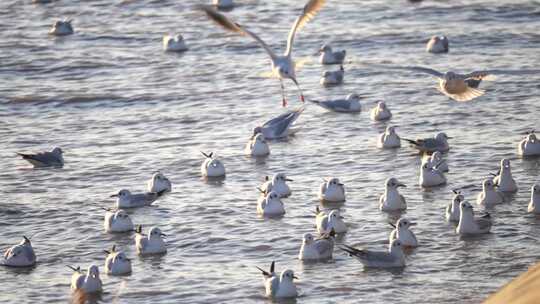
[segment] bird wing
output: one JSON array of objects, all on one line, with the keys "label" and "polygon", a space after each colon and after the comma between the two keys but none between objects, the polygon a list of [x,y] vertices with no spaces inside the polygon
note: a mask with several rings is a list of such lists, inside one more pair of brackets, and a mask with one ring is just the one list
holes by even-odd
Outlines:
[{"label": "bird wing", "polygon": [[330,101],[323,101],[319,103],[319,105],[325,108],[332,110],[349,110],[350,106],[350,101],[346,100],[334,100]]},{"label": "bird wing", "polygon": [[408,69],[415,71],[426,73],[434,76],[439,78],[443,78],[444,76],[444,74],[433,69],[422,67],[409,67]]},{"label": "bird wing", "polygon": [[23,159],[28,160],[33,160],[44,164],[59,163],[61,162],[61,160],[57,158],[55,154],[50,152],[42,152],[40,153],[32,154],[16,153],[19,155],[23,157]]},{"label": "bird wing", "polygon": [[292,50],[292,45],[293,45],[296,32],[302,28],[307,22],[314,18],[318,11],[324,6],[325,0],[310,0],[304,7],[302,15],[297,18],[294,23],[289,33],[287,41],[287,47],[286,51],[284,55],[290,57]]},{"label": "bird wing", "polygon": [[301,107],[301,108],[282,114],[275,118],[263,124],[263,127],[272,128],[273,130],[273,135],[276,137],[281,137],[287,135],[286,132],[288,128],[292,125],[303,111],[305,107]]},{"label": "bird wing", "polygon": [[469,101],[477,97],[481,96],[485,94],[484,90],[474,88],[467,86],[466,90],[458,94],[451,94],[444,90],[438,87],[438,90],[445,95],[450,98],[459,102],[464,102]]},{"label": "bird wing", "polygon": [[206,13],[208,17],[216,23],[221,26],[228,31],[235,32],[241,35],[247,35],[251,37],[261,45],[273,60],[277,57],[276,55],[262,39],[255,34],[241,26],[240,24],[234,22],[228,18],[224,15],[215,11],[212,7],[206,6],[199,7]]},{"label": "bird wing", "polygon": [[321,256],[325,256],[331,254],[333,247],[332,240],[328,239],[320,239],[314,244],[316,245],[315,247],[317,251]]},{"label": "bird wing", "polygon": [[23,249],[23,253],[27,260],[30,261],[35,261],[35,254],[33,250],[29,246],[25,246]]},{"label": "bird wing", "polygon": [[482,218],[479,218],[475,219],[476,223],[481,230],[487,229],[491,227],[492,225],[492,223],[490,219]]},{"label": "bird wing", "polygon": [[475,71],[471,73],[463,75],[463,76],[465,79],[469,79],[482,80],[491,81],[495,80],[496,77],[490,73],[492,72],[491,71],[485,71]]}]

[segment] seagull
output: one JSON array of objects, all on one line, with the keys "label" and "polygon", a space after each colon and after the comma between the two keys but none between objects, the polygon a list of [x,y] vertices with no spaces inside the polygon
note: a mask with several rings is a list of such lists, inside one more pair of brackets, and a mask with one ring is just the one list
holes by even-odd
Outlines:
[{"label": "seagull", "polygon": [[273,176],[271,180],[269,180],[267,175],[266,180],[262,186],[260,187],[263,193],[268,193],[272,191],[278,194],[280,198],[284,198],[290,196],[291,192],[290,187],[286,183],[294,180],[289,178],[283,173],[278,173]]},{"label": "seagull", "polygon": [[488,178],[483,181],[482,186],[482,192],[478,194],[477,199],[477,204],[486,206],[487,207],[493,207],[494,205],[499,204],[504,202],[504,198],[503,194],[499,191],[495,189],[495,185],[492,179]]},{"label": "seagull", "polygon": [[215,158],[213,152],[211,152],[208,154],[201,151],[201,153],[205,158],[205,159],[201,166],[201,172],[202,176],[207,177],[222,177],[226,175],[225,167],[224,166],[222,162],[217,158]]},{"label": "seagull", "polygon": [[70,19],[66,19],[62,20],[59,20],[55,22],[53,26],[50,30],[49,33],[50,35],[59,36],[64,36],[73,34],[74,32],[72,25],[72,20]]},{"label": "seagull", "polygon": [[172,190],[172,186],[170,180],[161,173],[162,172],[157,171],[153,175],[151,179],[147,182],[147,191],[151,193],[155,193],[162,192],[162,191],[169,192]]},{"label": "seagull", "polygon": [[206,13],[208,17],[227,30],[237,33],[244,36],[246,35],[252,38],[267,52],[271,59],[271,67],[273,75],[278,77],[281,85],[282,99],[283,106],[287,105],[284,86],[282,80],[286,78],[291,79],[297,87],[300,93],[300,99],[304,103],[304,97],[296,78],[294,62],[292,58],[292,49],[296,32],[302,28],[307,22],[314,18],[318,11],[323,7],[325,0],[310,0],[304,7],[302,14],[296,19],[289,33],[287,41],[287,47],[285,52],[282,56],[276,55],[264,41],[260,37],[248,30],[243,26],[230,20],[225,16],[217,12],[212,8],[205,5],[200,8]]},{"label": "seagull", "polygon": [[188,50],[187,45],[186,47],[185,41],[182,35],[178,34],[173,36],[167,35],[163,36],[163,47],[164,51],[169,52],[183,52]]},{"label": "seagull", "polygon": [[143,226],[139,225],[136,230],[135,240],[137,252],[140,255],[146,255],[163,254],[167,252],[167,249],[162,237],[165,236],[158,227],[153,227],[149,229],[148,235],[142,234],[142,227]]},{"label": "seagull", "polygon": [[105,263],[105,272],[110,275],[124,275],[128,274],[132,272],[131,261],[126,255],[123,251],[116,251],[116,246],[113,245],[111,250],[103,250],[107,255]]},{"label": "seagull", "polygon": [[401,187],[406,187],[406,185],[400,182],[395,178],[388,178],[385,183],[385,189],[384,193],[380,196],[379,203],[379,207],[381,211],[398,211],[407,209],[407,205],[404,196],[399,193],[398,188]]},{"label": "seagull", "polygon": [[134,231],[134,226],[128,214],[124,210],[120,209],[117,210],[105,209],[106,211],[104,219],[104,227],[106,232],[111,233],[116,233],[129,232]]},{"label": "seagull", "polygon": [[116,194],[111,195],[112,198],[116,198],[116,206],[118,209],[129,208],[134,208],[138,207],[149,206],[166,192],[166,189],[159,192],[149,192],[136,194],[132,194],[129,190],[123,189]]},{"label": "seagull", "polygon": [[292,298],[297,297],[298,293],[295,285],[293,280],[299,278],[295,276],[293,271],[289,269],[285,270],[281,273],[279,277],[274,273],[275,266],[275,262],[273,261],[270,267],[270,273],[258,267],[255,268],[259,269],[262,273],[266,292],[266,296],[272,298]]},{"label": "seagull", "polygon": [[6,250],[4,254],[4,261],[0,265],[14,267],[30,267],[36,265],[36,257],[32,246],[30,240],[25,236],[23,236],[23,240],[18,244]]},{"label": "seagull", "polygon": [[452,222],[459,222],[460,214],[460,203],[464,201],[464,197],[461,193],[456,190],[452,190],[454,191],[454,196],[452,200],[447,206],[445,214],[446,216],[447,221]]},{"label": "seagull", "polygon": [[474,213],[473,206],[465,201],[460,203],[460,217],[456,232],[461,235],[466,234],[480,234],[489,233],[492,225],[489,213],[480,218],[475,218]]},{"label": "seagull", "polygon": [[432,153],[436,151],[445,152],[449,152],[449,145],[447,140],[453,138],[448,136],[444,132],[440,132],[434,136],[436,137],[431,138],[417,139],[414,140],[403,138],[402,139],[410,143],[415,148],[422,152]]},{"label": "seagull", "polygon": [[370,118],[374,121],[383,121],[388,120],[392,117],[392,113],[383,101],[377,103],[377,106],[370,110]]},{"label": "seagull", "polygon": [[328,202],[342,202],[346,201],[345,194],[344,184],[340,183],[339,178],[331,178],[325,181],[320,185],[319,198],[320,200]]},{"label": "seagull", "polygon": [[384,133],[380,134],[377,141],[377,147],[383,149],[388,149],[397,148],[401,147],[401,138],[397,134],[395,131],[395,126],[387,126]]},{"label": "seagull", "polygon": [[531,199],[528,206],[528,212],[531,213],[540,214],[540,185],[536,184],[531,187]]},{"label": "seagull", "polygon": [[345,245],[340,246],[339,248],[348,253],[352,257],[357,258],[365,267],[382,268],[392,268],[405,267],[405,256],[404,256],[402,244],[400,240],[395,240],[390,243],[388,251],[374,251],[362,249],[358,249],[344,244]]},{"label": "seagull", "polygon": [[31,163],[35,167],[63,167],[64,163],[63,155],[63,151],[60,147],[56,147],[50,151],[40,152],[33,154],[21,153],[17,152],[17,154],[27,161]]},{"label": "seagull", "polygon": [[320,79],[320,84],[326,87],[331,86],[338,85],[343,83],[344,75],[344,71],[345,73],[343,66],[340,66],[340,69],[336,71],[325,71]]},{"label": "seagull", "polygon": [[264,135],[261,133],[259,133],[249,140],[245,147],[244,151],[246,155],[252,156],[255,157],[262,157],[267,156],[270,154],[270,150],[267,142]]},{"label": "seagull", "polygon": [[521,141],[518,146],[518,153],[519,155],[524,157],[535,156],[540,156],[540,142],[537,138],[535,133],[533,131],[528,134],[526,138]]},{"label": "seagull", "polygon": [[90,265],[85,275],[81,270],[80,267],[75,268],[71,266],[67,266],[74,271],[71,280],[71,290],[74,291],[78,290],[82,290],[86,293],[97,293],[102,291],[102,282],[99,276],[99,268],[95,265]]},{"label": "seagull", "polygon": [[418,243],[417,239],[415,235],[409,228],[416,225],[416,223],[412,222],[405,218],[400,218],[395,225],[390,223],[390,225],[394,228],[389,237],[390,245],[394,240],[398,239],[401,243],[403,247],[408,247],[413,248],[418,247]]},{"label": "seagull", "polygon": [[340,214],[339,208],[332,210],[328,213],[321,211],[317,205],[316,210],[316,224],[317,230],[320,235],[324,235],[332,232],[333,231],[338,234],[342,234],[347,232],[347,228],[346,224],[343,220],[343,218]]},{"label": "seagull", "polygon": [[298,258],[303,261],[313,261],[331,259],[332,257],[335,241],[335,232],[332,230],[331,232],[320,237],[316,239],[309,233],[303,234],[303,241],[300,250]]},{"label": "seagull", "polygon": [[426,154],[423,158],[422,163],[428,163],[434,168],[442,172],[449,172],[448,164],[446,162],[442,157],[442,153],[439,151],[434,151],[432,155],[430,156]]},{"label": "seagull", "polygon": [[510,159],[502,159],[500,165],[500,169],[498,174],[494,177],[493,181],[495,185],[499,188],[499,191],[506,192],[517,192],[518,189],[515,181],[512,176],[510,164]]},{"label": "seagull", "polygon": [[432,53],[448,53],[449,49],[449,42],[447,37],[445,36],[432,36],[430,40],[428,42],[426,47],[426,51]]},{"label": "seagull", "polygon": [[257,213],[262,216],[267,217],[274,217],[281,216],[285,214],[284,203],[280,200],[280,196],[275,192],[271,190],[264,198],[260,198],[257,203]]},{"label": "seagull", "polygon": [[421,165],[419,183],[420,186],[425,188],[428,187],[432,187],[446,184],[447,180],[444,173],[432,167],[431,163],[425,163]]},{"label": "seagull", "polygon": [[285,138],[289,135],[294,134],[297,130],[290,129],[296,121],[304,110],[304,107],[301,107],[295,110],[289,111],[267,121],[261,126],[257,126],[253,131],[253,137],[257,134],[262,133],[266,139],[276,139]]},{"label": "seagull", "polygon": [[319,60],[321,64],[327,65],[334,64],[343,64],[346,55],[346,51],[345,50],[337,51],[333,51],[330,45],[325,44],[319,49],[320,58]]},{"label": "seagull", "polygon": [[492,71],[477,71],[466,74],[459,74],[451,71],[444,73],[439,72],[433,69],[420,67],[413,67],[410,69],[432,75],[439,79],[439,85],[438,90],[448,97],[457,101],[469,101],[485,94],[485,90],[478,89],[470,86],[468,82],[470,80],[484,80],[489,81],[495,78],[491,75]]},{"label": "seagull", "polygon": [[307,100],[321,107],[331,111],[338,112],[351,113],[360,112],[361,110],[360,98],[358,94],[353,93],[348,95],[345,99],[341,99],[324,101],[320,101],[309,99]]}]

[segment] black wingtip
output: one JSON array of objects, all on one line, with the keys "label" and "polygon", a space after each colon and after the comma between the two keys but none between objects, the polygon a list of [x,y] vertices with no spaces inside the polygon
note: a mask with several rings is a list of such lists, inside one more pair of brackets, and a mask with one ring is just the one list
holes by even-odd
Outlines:
[{"label": "black wingtip", "polygon": [[272,261],[270,268],[270,273],[274,273],[275,271],[275,261]]}]

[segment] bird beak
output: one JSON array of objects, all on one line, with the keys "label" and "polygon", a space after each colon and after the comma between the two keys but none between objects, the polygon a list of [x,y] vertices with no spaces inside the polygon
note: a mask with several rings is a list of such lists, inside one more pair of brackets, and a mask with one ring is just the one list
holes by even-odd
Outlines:
[{"label": "bird beak", "polygon": [[110,251],[106,250],[104,250],[102,251],[108,255],[110,254]]},{"label": "bird beak", "polygon": [[160,233],[160,236],[166,236],[166,234],[162,233]]},{"label": "bird beak", "polygon": [[415,226],[418,224],[415,222],[411,222],[410,221],[409,226]]},{"label": "bird beak", "polygon": [[117,197],[120,195],[116,194],[114,194],[110,196],[112,198]]},{"label": "bird beak", "polygon": [[338,183],[339,186],[344,186],[344,184],[342,183]]},{"label": "bird beak", "polygon": [[295,84],[298,88],[299,85],[297,81],[296,78],[291,77],[291,79]]},{"label": "bird beak", "polygon": [[344,219],[344,217],[343,216],[339,216],[340,219]]},{"label": "bird beak", "polygon": [[396,225],[392,223],[389,223],[389,225],[390,225],[394,228],[396,228]]},{"label": "bird beak", "polygon": [[447,139],[453,139],[453,137],[451,137],[447,136]]},{"label": "bird beak", "polygon": [[397,187],[407,187],[405,184],[399,183],[398,182]]},{"label": "bird beak", "polygon": [[299,278],[299,276],[298,278],[295,274],[293,277],[293,278],[298,280]]},{"label": "bird beak", "polygon": [[292,181],[294,180],[292,179],[286,178],[285,181],[293,182]]}]

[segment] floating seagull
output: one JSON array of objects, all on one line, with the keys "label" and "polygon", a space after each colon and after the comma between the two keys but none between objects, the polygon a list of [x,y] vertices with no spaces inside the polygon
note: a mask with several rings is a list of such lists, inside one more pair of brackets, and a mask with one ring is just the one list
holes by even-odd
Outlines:
[{"label": "floating seagull", "polygon": [[540,214],[540,185],[536,184],[531,187],[531,199],[528,206],[528,212],[531,213]]},{"label": "floating seagull", "polygon": [[213,5],[217,7],[217,9],[227,10],[228,9],[232,9],[234,6],[234,1],[232,0],[214,0],[212,1]]},{"label": "floating seagull", "polygon": [[294,181],[288,178],[284,173],[278,173],[273,176],[270,181],[267,176],[264,184],[260,187],[264,193],[268,193],[272,191],[276,193],[280,198],[284,198],[290,196],[291,192],[290,188],[287,184],[288,181]]},{"label": "floating seagull", "polygon": [[118,209],[125,208],[134,208],[138,207],[149,206],[166,192],[166,189],[159,192],[149,192],[136,194],[132,194],[129,190],[123,189],[116,194],[109,196],[116,198],[116,206]]},{"label": "floating seagull", "polygon": [[381,101],[377,103],[377,106],[370,110],[370,116],[371,120],[376,121],[383,121],[388,120],[392,117],[392,113],[391,112],[388,108],[385,103]]},{"label": "floating seagull", "polygon": [[35,167],[63,167],[64,163],[63,154],[62,148],[56,147],[50,152],[46,151],[33,154],[21,153],[16,153],[20,156],[25,160],[31,163]]},{"label": "floating seagull", "polygon": [[164,51],[169,52],[183,52],[188,50],[187,45],[186,47],[185,41],[182,35],[178,34],[174,36],[166,35],[163,36],[163,47]]},{"label": "floating seagull", "polygon": [[332,64],[343,64],[346,55],[346,51],[345,50],[337,51],[333,51],[330,45],[325,44],[320,48],[319,52],[320,54],[320,58],[319,60],[321,64],[329,65]]},{"label": "floating seagull", "polygon": [[490,231],[492,224],[489,214],[487,214],[480,218],[475,218],[474,213],[473,206],[465,201],[460,203],[460,217],[458,225],[455,231],[459,234],[482,234],[487,233]]},{"label": "floating seagull", "polygon": [[60,20],[56,21],[51,29],[50,28],[49,34],[51,35],[60,36],[64,36],[73,34],[74,32],[72,25],[72,20],[70,19],[63,19],[65,20]]},{"label": "floating seagull", "polygon": [[289,135],[294,134],[297,130],[290,129],[296,121],[300,115],[304,111],[304,107],[301,107],[295,110],[288,111],[266,122],[261,126],[254,128],[253,133],[254,137],[257,134],[262,133],[266,139],[274,139],[285,138]]},{"label": "floating seagull", "polygon": [[448,97],[457,101],[469,101],[485,94],[485,90],[478,89],[470,86],[468,80],[484,80],[489,81],[495,78],[491,75],[492,71],[477,71],[467,74],[459,74],[451,71],[444,73],[444,74],[433,69],[420,67],[413,67],[410,69],[432,75],[439,79],[439,85],[438,90]]},{"label": "floating seagull", "polygon": [[379,203],[379,207],[381,211],[396,211],[403,210],[407,209],[407,205],[404,196],[399,193],[398,188],[401,187],[406,187],[406,185],[400,182],[395,178],[388,178],[385,183],[385,189],[384,193],[380,196]]},{"label": "floating seagull", "polygon": [[132,272],[131,261],[126,255],[123,251],[116,251],[116,246],[113,245],[112,250],[103,250],[107,255],[105,263],[105,272],[110,275],[115,275],[113,276],[130,274]]},{"label": "floating seagull", "polygon": [[249,140],[245,147],[244,151],[246,155],[252,156],[255,157],[260,157],[267,156],[270,154],[270,150],[265,138],[263,134],[259,133]]},{"label": "floating seagull", "polygon": [[447,37],[445,36],[432,36],[430,40],[428,42],[426,47],[426,51],[432,53],[448,53],[449,49],[449,42]]},{"label": "floating seagull", "polygon": [[316,239],[309,233],[304,234],[303,239],[298,258],[303,261],[313,261],[331,259],[332,257],[335,241],[335,232],[331,231],[331,232],[320,237]]},{"label": "floating seagull", "polygon": [[377,142],[377,147],[382,149],[386,149],[399,148],[401,145],[401,140],[400,138],[395,131],[395,127],[393,126],[387,126],[384,133],[380,134],[378,139]]},{"label": "floating seagull", "polygon": [[137,252],[140,255],[146,255],[163,254],[167,252],[167,249],[164,241],[162,238],[166,234],[163,234],[159,228],[155,227],[150,228],[148,236],[142,233],[142,227],[143,226],[139,225],[136,230],[136,235],[135,240]]},{"label": "floating seagull", "polygon": [[203,177],[224,177],[226,174],[225,168],[222,162],[218,158],[214,158],[214,155],[212,151],[208,154],[207,154],[201,151],[201,153],[205,158],[205,159],[201,166],[201,173]]},{"label": "floating seagull", "polygon": [[389,237],[389,241],[390,245],[396,239],[400,241],[403,247],[408,247],[413,248],[418,247],[418,243],[417,239],[415,235],[409,228],[416,225],[416,223],[412,222],[405,218],[401,218],[397,220],[396,224],[389,224],[395,229],[391,233]]},{"label": "floating seagull", "polygon": [[518,146],[518,154],[525,157],[532,156],[540,156],[540,142],[537,138],[533,130],[532,132],[528,134],[526,138],[521,141]]},{"label": "floating seagull", "polygon": [[482,205],[486,207],[492,207],[497,204],[504,203],[504,197],[502,193],[496,189],[495,190],[495,185],[492,179],[488,178],[483,181],[482,186],[482,192],[478,194],[477,199],[477,204]]},{"label": "floating seagull", "polygon": [[353,93],[348,95],[345,99],[341,99],[324,101],[320,101],[309,99],[308,100],[321,107],[331,111],[348,113],[359,112],[361,111],[361,105],[359,101],[360,99],[359,95]]},{"label": "floating seagull", "polygon": [[102,282],[99,276],[99,271],[98,266],[94,265],[90,265],[85,275],[81,270],[80,267],[75,268],[70,266],[67,266],[74,271],[71,280],[71,290],[74,291],[78,290],[82,290],[86,293],[97,293],[102,291]]},{"label": "floating seagull", "polygon": [[516,192],[518,189],[515,181],[512,176],[510,164],[510,159],[502,159],[500,164],[500,168],[498,173],[493,179],[494,184],[498,187],[499,191],[506,192]]},{"label": "floating seagull", "polygon": [[30,267],[36,265],[36,257],[33,248],[29,239],[25,236],[23,236],[23,240],[18,244],[6,250],[4,254],[4,261],[0,265],[14,267]]},{"label": "floating seagull", "polygon": [[412,144],[412,146],[422,152],[432,153],[436,151],[445,152],[449,151],[449,145],[447,140],[453,138],[448,136],[443,132],[439,132],[436,136],[432,138],[417,139],[413,140],[404,138],[401,138]]},{"label": "floating seagull", "polygon": [[320,185],[319,198],[320,200],[328,202],[342,202],[346,201],[345,194],[344,184],[340,183],[339,178],[331,178],[325,181]]},{"label": "floating seagull", "polygon": [[293,279],[299,279],[295,276],[293,271],[289,269],[283,271],[279,277],[274,272],[275,267],[275,263],[273,261],[270,267],[270,272],[268,272],[258,267],[257,267],[262,273],[264,277],[263,279],[267,297],[276,298],[290,298],[297,297],[298,293],[295,285]]},{"label": "floating seagull", "polygon": [[454,196],[451,203],[448,204],[445,213],[447,221],[452,222],[459,222],[460,214],[460,203],[464,201],[464,196],[459,192],[455,190],[453,190],[454,192]]},{"label": "floating seagull", "polygon": [[265,197],[258,200],[257,207],[257,213],[262,216],[267,217],[275,217],[284,215],[285,213],[284,205],[279,196],[276,192],[272,191],[265,195]]},{"label": "floating seagull", "polygon": [[328,213],[321,211],[317,205],[316,210],[316,224],[317,230],[320,235],[324,235],[329,233],[333,231],[338,234],[342,234],[347,232],[347,228],[346,224],[343,220],[343,218],[340,214],[339,208],[332,210]]},{"label": "floating seagull", "polygon": [[388,251],[372,251],[363,249],[359,249],[343,244],[340,248],[351,256],[357,258],[365,267],[382,268],[390,268],[405,267],[405,258],[401,241],[395,240],[390,243]]},{"label": "floating seagull", "polygon": [[106,209],[104,220],[104,227],[107,233],[116,233],[129,232],[134,231],[134,226],[129,216],[125,211],[121,209],[115,210]]},{"label": "floating seagull", "polygon": [[432,187],[446,184],[447,180],[444,173],[432,167],[431,163],[425,163],[421,165],[419,183],[420,187]]},{"label": "floating seagull", "polygon": [[225,16],[217,12],[210,7],[202,6],[201,8],[208,16],[208,17],[227,30],[243,35],[251,36],[261,47],[263,47],[270,57],[272,62],[271,66],[273,75],[278,77],[280,79],[283,102],[283,107],[287,104],[282,80],[286,78],[291,79],[295,84],[300,92],[301,101],[304,102],[304,97],[296,79],[295,69],[295,65],[292,59],[292,48],[296,32],[302,28],[306,23],[312,19],[325,3],[325,0],[310,0],[305,6],[302,13],[295,21],[289,33],[287,41],[287,47],[284,55],[280,56],[276,55],[264,41],[256,35],[239,24],[230,20]]},{"label": "floating seagull", "polygon": [[172,191],[172,185],[169,179],[162,174],[162,173],[158,171],[153,174],[152,178],[148,181],[147,186],[147,191],[151,193],[168,192]]},{"label": "floating seagull", "polygon": [[423,159],[421,163],[429,163],[429,165],[438,170],[442,172],[448,172],[449,170],[448,165],[446,162],[442,157],[442,153],[440,151],[436,151],[430,156],[426,154]]},{"label": "floating seagull", "polygon": [[320,79],[320,84],[326,87],[338,85],[343,83],[344,75],[344,70],[343,66],[340,66],[340,69],[336,71],[325,71]]}]

